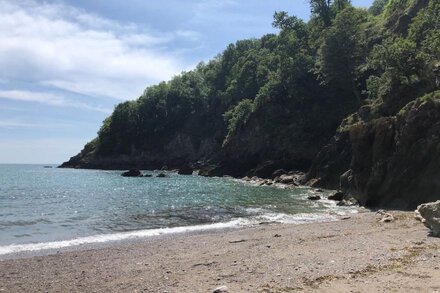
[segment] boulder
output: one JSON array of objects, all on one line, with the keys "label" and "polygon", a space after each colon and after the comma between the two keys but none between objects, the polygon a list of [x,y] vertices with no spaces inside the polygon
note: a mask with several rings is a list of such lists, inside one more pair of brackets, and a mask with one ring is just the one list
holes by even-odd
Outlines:
[{"label": "boulder", "polygon": [[314,201],[319,200],[322,198],[318,195],[313,195],[311,196],[310,196],[306,199]]},{"label": "boulder", "polygon": [[423,222],[425,226],[431,229],[432,235],[436,237],[440,237],[440,200],[437,200],[439,201],[422,204],[417,207],[417,210],[422,218],[423,218],[422,222]]},{"label": "boulder", "polygon": [[163,173],[161,173],[156,176],[157,177],[162,178],[167,177],[167,175]]},{"label": "boulder", "polygon": [[347,196],[343,198],[342,201],[338,202],[337,205],[340,206],[358,206],[360,205],[358,201],[354,197],[350,196]]},{"label": "boulder", "polygon": [[137,169],[130,169],[130,170],[125,172],[121,174],[124,177],[140,177],[142,176],[141,172]]},{"label": "boulder", "polygon": [[332,195],[328,196],[328,199],[331,200],[338,201],[342,201],[344,197],[344,194],[341,192],[339,191],[337,192]]},{"label": "boulder", "polygon": [[285,184],[290,184],[294,183],[294,178],[296,178],[292,175],[282,175],[281,177],[280,175],[279,181],[280,183]]},{"label": "boulder", "polygon": [[193,170],[192,168],[188,166],[185,166],[183,167],[178,170],[178,174],[183,175],[191,175],[193,174]]}]

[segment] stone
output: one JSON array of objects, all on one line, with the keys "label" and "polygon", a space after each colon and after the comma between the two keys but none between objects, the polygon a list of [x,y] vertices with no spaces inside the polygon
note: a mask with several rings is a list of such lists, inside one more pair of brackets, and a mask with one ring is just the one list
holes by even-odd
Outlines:
[{"label": "stone", "polygon": [[178,174],[181,175],[191,175],[193,174],[193,170],[192,168],[188,166],[185,166],[183,167],[178,170]]},{"label": "stone", "polygon": [[229,292],[228,289],[228,287],[226,286],[223,286],[219,287],[215,289],[214,289],[213,293],[225,293]]},{"label": "stone", "polygon": [[295,177],[292,175],[281,175],[279,179],[279,183],[286,184],[293,184],[294,182]]},{"label": "stone", "polygon": [[417,211],[419,212],[421,217],[424,219],[423,224],[431,230],[431,235],[435,237],[440,237],[440,200],[437,200],[439,201],[422,204],[417,207]]},{"label": "stone", "polygon": [[331,200],[338,201],[342,201],[344,198],[344,194],[341,192],[339,191],[335,193],[334,194],[329,196],[328,199]]},{"label": "stone", "polygon": [[395,220],[394,216],[390,213],[388,213],[382,210],[378,210],[376,214],[378,214],[382,216],[380,220],[379,221],[379,222],[384,223],[393,222]]},{"label": "stone", "polygon": [[130,169],[130,170],[125,172],[121,174],[124,177],[140,177],[142,176],[141,172],[137,169]]},{"label": "stone", "polygon": [[346,197],[341,201],[337,203],[337,206],[359,206],[359,202],[353,197],[350,196]]},{"label": "stone", "polygon": [[319,200],[322,198],[318,195],[311,195],[313,196],[308,196],[308,198],[306,199],[314,201]]}]

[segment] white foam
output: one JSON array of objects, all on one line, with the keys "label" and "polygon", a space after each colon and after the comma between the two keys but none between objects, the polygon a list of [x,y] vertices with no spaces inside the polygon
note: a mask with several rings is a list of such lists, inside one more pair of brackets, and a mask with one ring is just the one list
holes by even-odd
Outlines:
[{"label": "white foam", "polygon": [[336,216],[328,214],[322,213],[317,214],[311,213],[303,213],[292,215],[285,214],[281,213],[267,213],[269,214],[264,214],[257,217],[260,221],[274,222],[286,224],[302,224],[315,222],[334,221],[338,219]]},{"label": "white foam", "polygon": [[4,246],[0,246],[0,255],[3,255],[28,251],[35,251],[57,249],[90,244],[95,244],[116,241],[136,239],[162,235],[183,233],[188,232],[193,232],[209,230],[230,228],[244,226],[251,224],[249,220],[241,219],[236,219],[229,222],[221,223],[217,223],[206,225],[200,225],[183,227],[165,228],[158,229],[138,230],[138,231],[109,234],[82,237],[70,240],[25,244],[15,244]]},{"label": "white foam", "polygon": [[242,218],[235,219],[228,222],[181,227],[142,230],[110,234],[97,235],[77,238],[76,239],[50,242],[23,244],[13,244],[5,246],[0,246],[0,255],[4,255],[25,252],[33,252],[37,251],[59,249],[77,246],[127,240],[146,238],[155,236],[212,230],[230,228],[234,228],[257,225],[263,222],[290,224],[301,224],[313,222],[332,221],[337,220],[337,217],[323,213],[318,214],[306,213],[291,215],[280,213],[271,213],[269,212],[246,219]]}]

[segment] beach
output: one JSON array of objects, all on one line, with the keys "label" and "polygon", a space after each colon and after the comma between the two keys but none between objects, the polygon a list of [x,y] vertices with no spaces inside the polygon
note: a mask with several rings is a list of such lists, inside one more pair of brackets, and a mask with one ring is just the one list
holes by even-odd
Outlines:
[{"label": "beach", "polygon": [[106,247],[90,247],[69,251],[53,252],[47,255],[5,260],[0,262],[0,292],[211,292],[219,286],[227,286],[229,292],[440,292],[440,239],[428,236],[429,230],[416,220],[411,212],[392,212],[395,221],[389,223],[379,222],[381,216],[373,212],[363,212],[343,217],[338,221],[296,225],[284,224],[262,224],[255,227],[211,231],[189,234],[178,234],[164,237],[148,238],[128,243],[114,243]]}]

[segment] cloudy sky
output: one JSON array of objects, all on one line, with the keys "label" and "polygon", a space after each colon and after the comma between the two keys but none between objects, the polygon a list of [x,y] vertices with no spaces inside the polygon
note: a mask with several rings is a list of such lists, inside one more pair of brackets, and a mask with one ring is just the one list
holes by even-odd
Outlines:
[{"label": "cloudy sky", "polygon": [[[273,12],[283,10],[307,20],[309,16],[309,7],[306,0],[129,0],[125,1],[115,0],[0,0],[0,163],[60,163],[79,152],[85,143],[95,137],[103,119],[110,114],[115,104],[124,100],[137,98],[147,86],[170,78],[181,71],[191,69],[201,60],[208,60],[220,52],[230,43],[240,39],[258,37],[274,31],[271,25]],[[373,0],[352,1],[354,5],[368,7]]]}]

